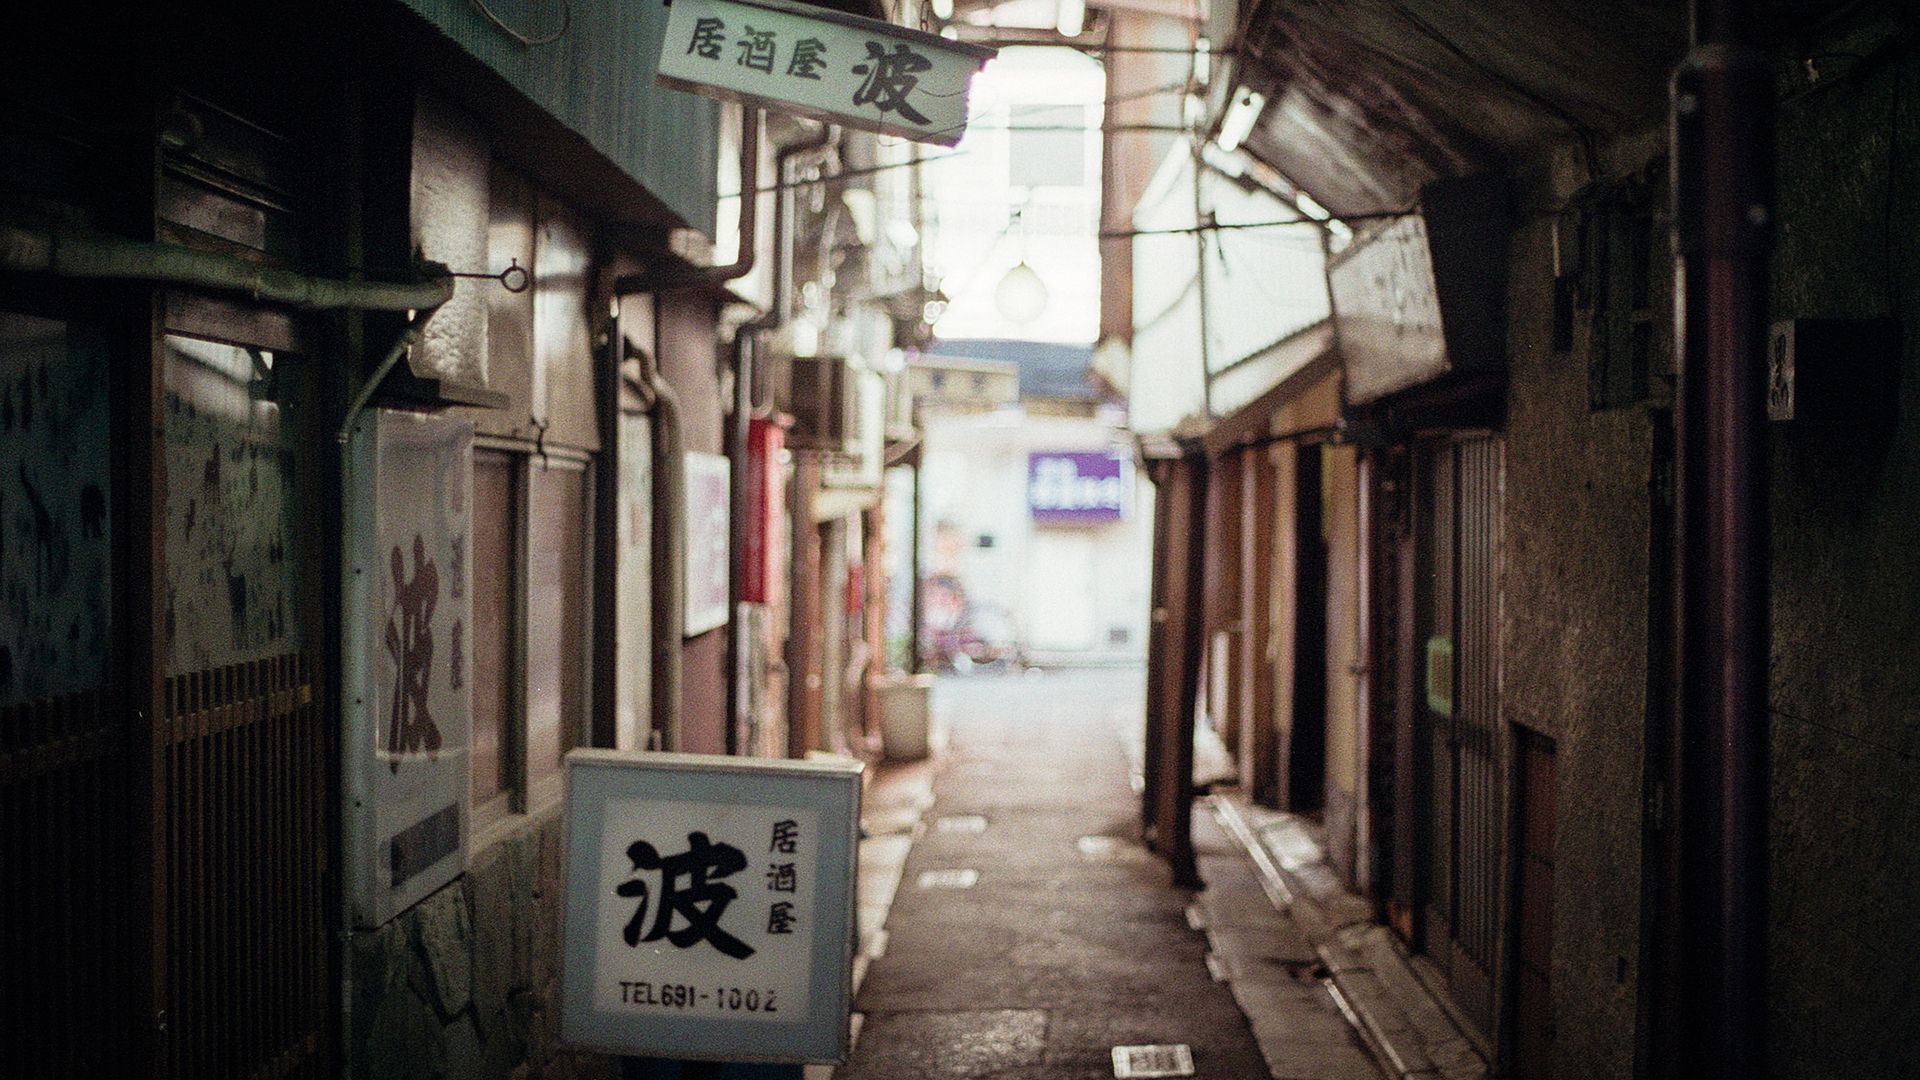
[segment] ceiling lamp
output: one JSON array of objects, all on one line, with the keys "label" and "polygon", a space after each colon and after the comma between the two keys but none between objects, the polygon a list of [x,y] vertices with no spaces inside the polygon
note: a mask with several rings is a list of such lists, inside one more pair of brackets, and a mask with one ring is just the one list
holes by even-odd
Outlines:
[{"label": "ceiling lamp", "polygon": [[996,307],[1002,316],[1014,323],[1027,323],[1038,317],[1048,307],[1049,291],[1038,273],[1022,259],[1013,266],[1000,281],[995,292]]}]

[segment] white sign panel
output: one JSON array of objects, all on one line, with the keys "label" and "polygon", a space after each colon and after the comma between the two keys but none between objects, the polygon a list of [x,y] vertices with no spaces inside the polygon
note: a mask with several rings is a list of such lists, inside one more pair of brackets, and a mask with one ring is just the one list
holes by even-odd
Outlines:
[{"label": "white sign panel", "polygon": [[695,636],[725,625],[729,619],[730,515],[730,462],[724,455],[690,451],[684,455],[686,504],[684,625],[684,636]]},{"label": "white sign panel", "polygon": [[562,1036],[571,1045],[607,1052],[705,1060],[838,1063],[845,1060],[848,1044],[860,766],[857,762],[792,761],[581,749],[568,754]]},{"label": "white sign panel", "polygon": [[348,447],[344,657],[346,818],[351,903],[355,924],[379,926],[458,875],[464,868],[468,824],[471,711],[470,578],[467,556],[470,521],[472,425],[468,422],[376,408],[356,420]]},{"label": "white sign panel", "polygon": [[656,77],[664,85],[733,100],[746,100],[836,123],[951,147],[964,135],[970,78],[996,51],[869,19],[772,0],[677,0],[671,5]]},{"label": "white sign panel", "polygon": [[1349,402],[1365,404],[1448,371],[1448,358],[1425,223],[1420,216],[1401,217],[1350,251],[1328,271]]}]

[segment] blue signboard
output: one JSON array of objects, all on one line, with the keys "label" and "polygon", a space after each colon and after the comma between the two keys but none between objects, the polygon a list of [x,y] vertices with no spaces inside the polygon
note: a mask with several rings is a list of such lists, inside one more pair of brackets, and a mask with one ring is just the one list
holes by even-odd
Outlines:
[{"label": "blue signboard", "polygon": [[1119,522],[1124,519],[1129,485],[1130,461],[1107,450],[1087,452],[1035,452],[1029,457],[1028,500],[1034,523],[1045,525],[1095,525]]}]

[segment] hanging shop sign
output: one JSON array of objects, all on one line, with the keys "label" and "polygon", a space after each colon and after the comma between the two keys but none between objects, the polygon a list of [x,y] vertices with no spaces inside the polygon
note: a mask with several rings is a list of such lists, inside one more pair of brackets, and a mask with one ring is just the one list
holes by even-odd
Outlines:
[{"label": "hanging shop sign", "polygon": [[951,147],[964,135],[970,78],[997,50],[953,41],[875,20],[773,0],[673,0],[660,54],[657,78],[663,85],[725,99],[748,101],[834,123]]},{"label": "hanging shop sign", "polygon": [[561,1026],[565,1043],[602,1052],[719,1061],[842,1063],[849,1049],[854,888],[862,765],[848,760],[788,761],[700,755],[576,749],[567,757],[565,907]]},{"label": "hanging shop sign", "polygon": [[1495,375],[1505,371],[1504,299],[1507,292],[1506,238],[1511,228],[1510,197],[1506,179],[1493,175],[1437,180],[1422,188],[1420,213],[1396,219],[1356,242],[1329,265],[1328,281],[1350,404],[1365,404],[1448,375]]},{"label": "hanging shop sign", "polygon": [[1085,452],[1037,452],[1029,455],[1028,499],[1033,522],[1044,525],[1098,525],[1123,521],[1127,498],[1130,461],[1107,451]]},{"label": "hanging shop sign", "polygon": [[356,926],[377,927],[456,877],[464,869],[469,807],[471,587],[467,555],[471,516],[471,422],[375,408],[361,415],[352,429],[346,463],[347,506],[343,658],[345,817],[350,902]]}]

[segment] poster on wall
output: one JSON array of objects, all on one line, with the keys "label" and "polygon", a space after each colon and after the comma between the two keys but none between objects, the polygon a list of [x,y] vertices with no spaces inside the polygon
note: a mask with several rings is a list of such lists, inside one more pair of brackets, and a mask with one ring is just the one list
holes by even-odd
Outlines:
[{"label": "poster on wall", "polygon": [[0,598],[0,706],[96,688],[108,683],[111,646],[112,574],[110,365],[107,334],[95,328],[0,312],[0,462]]},{"label": "poster on wall", "polygon": [[795,761],[577,749],[568,755],[561,1028],[563,1042],[605,1052],[725,1061],[841,1063],[849,1050],[854,886],[862,765],[849,759]]},{"label": "poster on wall", "polygon": [[464,869],[469,807],[471,579],[467,558],[472,492],[472,424],[439,417],[377,409],[363,414],[352,428],[346,472],[347,526],[344,549],[345,826],[350,904],[355,925],[376,928],[457,876]]},{"label": "poster on wall", "polygon": [[730,463],[724,455],[691,451],[685,455],[686,513],[684,636],[692,637],[726,625],[729,619],[730,501]]}]

